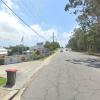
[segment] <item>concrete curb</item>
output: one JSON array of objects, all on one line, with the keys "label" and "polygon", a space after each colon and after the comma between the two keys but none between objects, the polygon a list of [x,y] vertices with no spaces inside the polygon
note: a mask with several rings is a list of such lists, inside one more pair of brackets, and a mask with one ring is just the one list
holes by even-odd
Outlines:
[{"label": "concrete curb", "polygon": [[10,100],[20,91],[18,90],[14,90],[10,92],[2,98],[0,99],[5,100]]},{"label": "concrete curb", "polygon": [[49,62],[50,64],[50,62],[52,59],[58,52],[55,53],[55,54],[44,60],[42,64],[38,66],[37,67],[37,68],[34,73],[29,82],[28,82],[24,85],[23,86],[20,90],[14,90],[10,92],[2,98],[0,99],[5,100],[21,100],[21,95],[22,95],[24,91],[32,81],[37,75],[38,77],[38,75],[44,68]]}]

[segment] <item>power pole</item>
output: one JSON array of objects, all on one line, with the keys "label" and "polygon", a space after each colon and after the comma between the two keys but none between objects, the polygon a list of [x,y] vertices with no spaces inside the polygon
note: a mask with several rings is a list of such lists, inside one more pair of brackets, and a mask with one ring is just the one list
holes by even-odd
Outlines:
[{"label": "power pole", "polygon": [[54,41],[54,31],[53,33],[53,43]]},{"label": "power pole", "polygon": [[57,36],[56,38],[56,50],[57,48]]}]

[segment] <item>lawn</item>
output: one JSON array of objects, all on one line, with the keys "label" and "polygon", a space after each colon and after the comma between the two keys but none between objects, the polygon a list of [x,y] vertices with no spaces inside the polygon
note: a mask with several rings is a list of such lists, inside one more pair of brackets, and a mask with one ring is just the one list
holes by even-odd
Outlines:
[{"label": "lawn", "polygon": [[6,78],[4,78],[0,77],[0,87],[4,85],[4,83],[5,85],[7,81]]}]

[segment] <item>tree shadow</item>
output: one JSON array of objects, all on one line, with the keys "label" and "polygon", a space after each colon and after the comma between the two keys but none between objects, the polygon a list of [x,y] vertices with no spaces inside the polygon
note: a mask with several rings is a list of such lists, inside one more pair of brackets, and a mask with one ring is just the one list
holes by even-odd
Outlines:
[{"label": "tree shadow", "polygon": [[85,65],[89,67],[100,68],[100,59],[96,59],[88,58],[85,58],[81,59],[74,59],[70,60],[70,59],[64,61],[70,62],[74,64],[80,64],[84,63]]}]

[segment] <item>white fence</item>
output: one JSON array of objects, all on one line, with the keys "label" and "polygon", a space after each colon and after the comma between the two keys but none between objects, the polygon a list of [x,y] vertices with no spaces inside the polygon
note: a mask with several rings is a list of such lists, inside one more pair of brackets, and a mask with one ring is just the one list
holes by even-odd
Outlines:
[{"label": "white fence", "polygon": [[5,65],[10,64],[18,63],[23,62],[29,61],[34,59],[34,58],[33,54],[30,54],[26,55],[19,55],[9,56],[5,56]]}]

